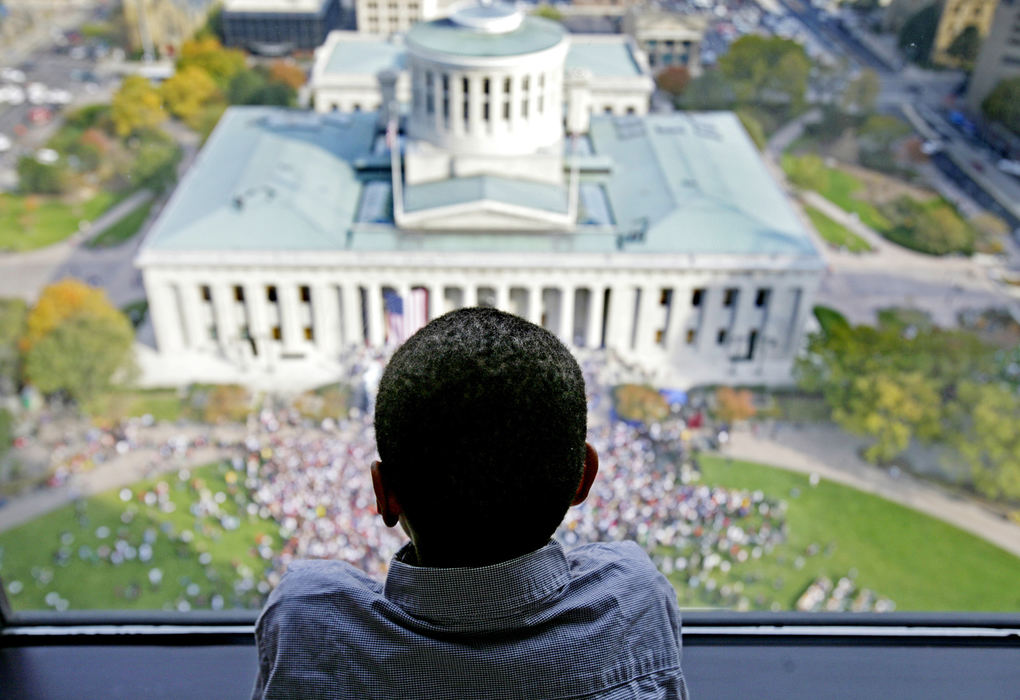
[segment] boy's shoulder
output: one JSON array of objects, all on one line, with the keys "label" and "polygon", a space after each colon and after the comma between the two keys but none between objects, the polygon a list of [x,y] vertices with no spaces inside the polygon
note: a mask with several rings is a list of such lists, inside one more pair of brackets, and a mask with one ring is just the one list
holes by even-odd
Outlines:
[{"label": "boy's shoulder", "polygon": [[348,563],[334,560],[309,559],[292,562],[278,584],[269,595],[260,617],[260,623],[269,613],[274,617],[282,616],[289,617],[309,612],[312,608],[333,607],[344,601],[359,600],[366,601],[381,594],[383,585],[363,571]]}]

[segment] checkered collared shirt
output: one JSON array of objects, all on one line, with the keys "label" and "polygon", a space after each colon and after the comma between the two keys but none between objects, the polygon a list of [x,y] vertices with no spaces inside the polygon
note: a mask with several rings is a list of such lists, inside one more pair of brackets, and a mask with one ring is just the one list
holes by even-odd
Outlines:
[{"label": "checkered collared shirt", "polygon": [[567,552],[554,540],[545,547],[512,560],[477,568],[430,568],[406,564],[399,552],[383,585],[347,563],[323,560],[295,562],[268,600],[255,627],[260,666],[252,698],[464,699],[478,698],[534,700],[688,698],[681,666],[680,616],[674,590],[637,545],[629,542],[585,545]]}]

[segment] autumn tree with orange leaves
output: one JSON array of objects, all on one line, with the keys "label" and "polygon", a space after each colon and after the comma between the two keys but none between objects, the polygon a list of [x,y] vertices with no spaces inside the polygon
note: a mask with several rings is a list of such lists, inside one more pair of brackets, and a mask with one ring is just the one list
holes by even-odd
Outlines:
[{"label": "autumn tree with orange leaves", "polygon": [[65,279],[46,287],[25,320],[25,331],[19,342],[26,380],[45,394],[63,394],[79,403],[94,398],[111,387],[117,379],[130,376],[134,369],[132,350],[134,336],[130,323],[124,315],[111,305],[104,292],[73,279]]}]

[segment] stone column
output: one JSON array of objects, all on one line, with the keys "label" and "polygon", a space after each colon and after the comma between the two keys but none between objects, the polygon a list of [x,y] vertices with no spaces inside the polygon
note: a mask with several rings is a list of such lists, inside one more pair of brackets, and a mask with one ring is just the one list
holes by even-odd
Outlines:
[{"label": "stone column", "polygon": [[669,312],[669,323],[667,331],[666,348],[667,352],[672,354],[686,347],[686,332],[691,309],[690,302],[692,289],[684,287],[673,287]]},{"label": "stone column", "polygon": [[590,287],[589,303],[587,313],[586,338],[586,346],[589,348],[598,348],[601,343],[601,331],[603,312],[604,288],[600,285],[594,285]]},{"label": "stone column", "polygon": [[442,286],[434,283],[429,283],[421,285],[427,290],[427,298],[428,302],[427,311],[427,321],[431,321],[441,315],[442,309]]},{"label": "stone column", "polygon": [[219,282],[211,285],[211,290],[215,324],[219,346],[228,354],[235,349],[235,341],[238,336],[238,325],[234,315],[232,286]]},{"label": "stone column", "polygon": [[341,317],[343,344],[347,346],[364,345],[362,322],[360,291],[358,285],[347,281],[337,286],[340,291]]},{"label": "stone column", "polygon": [[509,296],[509,287],[506,283],[499,282],[495,284],[495,305],[497,309],[507,312],[511,312]]},{"label": "stone column", "polygon": [[564,343],[569,347],[574,347],[574,330],[576,294],[576,288],[572,285],[568,285],[560,288],[560,304],[561,308],[560,321],[560,336]]},{"label": "stone column", "polygon": [[284,352],[298,352],[305,342],[302,324],[300,318],[300,305],[297,286],[291,282],[277,284],[279,307],[281,317],[280,322]]},{"label": "stone column", "polygon": [[469,133],[478,134],[484,133],[484,123],[482,117],[482,104],[484,97],[482,93],[483,87],[482,77],[474,75],[469,78],[470,91],[469,100],[469,125],[468,127]]},{"label": "stone column", "polygon": [[149,317],[152,324],[159,352],[164,354],[171,353],[181,350],[184,346],[184,338],[182,337],[183,319],[173,286],[168,283],[145,280],[146,297],[149,305]]},{"label": "stone column", "polygon": [[658,313],[660,308],[659,299],[660,290],[657,285],[642,285],[640,299],[640,307],[638,313],[635,343],[635,349],[641,356],[646,356],[657,347],[655,335],[659,320]]},{"label": "stone column", "polygon": [[340,339],[340,311],[337,297],[332,286],[324,282],[315,282],[311,287],[312,322],[314,343],[319,350],[325,355],[332,356],[337,352],[341,344]]},{"label": "stone column", "polygon": [[208,329],[205,324],[200,291],[200,285],[191,283],[182,283],[179,288],[183,314],[188,337],[188,347],[192,349],[202,349],[208,346],[209,342]]},{"label": "stone column", "polygon": [[532,324],[542,326],[542,285],[531,285],[528,289],[528,319]]},{"label": "stone column", "polygon": [[634,296],[633,288],[626,284],[613,284],[611,288],[610,296],[609,327],[607,333],[607,346],[621,353],[631,352],[631,342],[633,322]]},{"label": "stone column", "polygon": [[698,340],[697,344],[699,352],[705,354],[712,354],[721,349],[718,344],[717,337],[719,330],[723,327],[724,313],[723,303],[725,291],[723,287],[714,285],[705,285],[701,301],[703,306],[701,326],[698,333]]},{"label": "stone column", "polygon": [[268,345],[272,338],[268,320],[266,306],[267,302],[265,285],[260,282],[249,282],[244,285],[244,293],[249,325],[249,332],[255,343],[259,355],[265,355],[268,349]]},{"label": "stone column", "polygon": [[382,347],[384,340],[384,319],[382,305],[381,286],[378,282],[367,283],[366,315],[368,330],[368,344],[372,347]]},{"label": "stone column", "polygon": [[462,136],[465,132],[463,107],[464,101],[463,80],[465,76],[461,73],[450,73],[450,105],[451,131],[457,136]]}]

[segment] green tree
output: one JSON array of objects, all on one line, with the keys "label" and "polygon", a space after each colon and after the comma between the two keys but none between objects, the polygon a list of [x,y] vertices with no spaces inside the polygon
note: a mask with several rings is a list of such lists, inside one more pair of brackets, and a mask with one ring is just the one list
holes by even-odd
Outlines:
[{"label": "green tree", "polygon": [[242,71],[233,77],[227,89],[227,98],[230,104],[247,105],[292,106],[296,100],[296,92],[290,85],[271,79],[268,74],[260,69]]},{"label": "green tree", "polygon": [[20,373],[20,354],[18,348],[18,341],[24,332],[25,322],[27,314],[27,305],[23,300],[15,298],[0,299],[0,395],[11,393],[17,389]]},{"label": "green tree", "polygon": [[982,112],[986,118],[999,122],[1016,134],[1020,136],[1020,76],[1000,80],[981,104]]},{"label": "green tree", "polygon": [[802,45],[795,41],[778,37],[765,37],[749,34],[733,42],[727,53],[720,58],[718,63],[720,71],[733,87],[738,103],[751,103],[797,111],[802,107],[811,69],[811,63]]},{"label": "green tree", "polygon": [[180,69],[160,86],[160,94],[169,112],[192,128],[196,128],[197,121],[204,106],[219,96],[219,90],[214,80],[206,71],[194,64]]},{"label": "green tree", "polygon": [[963,420],[964,426],[955,436],[955,446],[970,466],[975,485],[986,496],[1020,501],[1020,431],[1016,431],[1016,416],[1020,415],[1020,400],[1015,391],[998,384],[979,384],[972,382],[961,383],[959,391],[960,410],[959,415]]},{"label": "green tree", "polygon": [[180,57],[177,63],[177,70],[182,70],[191,66],[197,67],[203,70],[222,88],[226,88],[234,76],[246,69],[246,61],[244,53],[238,50],[224,48],[214,36],[203,36],[183,43],[180,50]]},{"label": "green tree", "polygon": [[534,15],[558,22],[562,22],[563,17],[562,13],[556,8],[550,5],[542,4],[537,7],[533,13]]},{"label": "green tree", "polygon": [[715,110],[730,109],[736,104],[736,97],[733,87],[725,76],[717,70],[707,70],[699,77],[691,81],[680,96],[677,102],[681,108],[689,110]]},{"label": "green tree", "polygon": [[132,184],[139,187],[144,187],[157,192],[163,191],[176,181],[178,164],[182,155],[179,146],[168,136],[160,131],[143,132],[134,153],[134,160],[128,173],[128,177]]},{"label": "green tree", "polygon": [[972,65],[977,58],[981,44],[981,37],[978,28],[974,25],[968,25],[955,37],[949,46],[946,51],[947,54],[959,60],[963,65],[968,66]]},{"label": "green tree", "polygon": [[159,91],[150,84],[148,80],[140,76],[127,76],[111,100],[111,115],[116,135],[123,138],[143,129],[155,128],[165,120],[166,116]]},{"label": "green tree", "polygon": [[901,29],[898,39],[899,47],[910,60],[924,64],[928,64],[941,14],[941,4],[937,2],[924,7],[909,18]]},{"label": "green tree", "polygon": [[16,167],[19,179],[19,188],[22,192],[42,194],[60,194],[66,191],[69,184],[67,167],[62,161],[52,164],[42,163],[30,156],[19,157]]},{"label": "green tree", "polygon": [[132,345],[133,335],[130,324],[123,315],[100,315],[87,313],[73,316],[55,328],[32,347],[25,355],[25,369],[30,381],[44,394],[63,393],[78,403],[93,399],[113,386],[118,376],[129,373],[133,367]]},{"label": "green tree", "polygon": [[881,88],[880,78],[873,69],[864,69],[849,83],[840,98],[840,106],[843,111],[852,114],[865,114],[874,110],[877,98]]},{"label": "green tree", "polygon": [[13,436],[14,424],[13,417],[9,411],[4,408],[0,408],[0,460],[4,457],[10,449],[13,444]]},{"label": "green tree", "polygon": [[815,154],[808,154],[798,157],[785,155],[783,159],[783,166],[791,182],[801,188],[818,191],[822,191],[826,188],[829,175],[823,159]]}]

